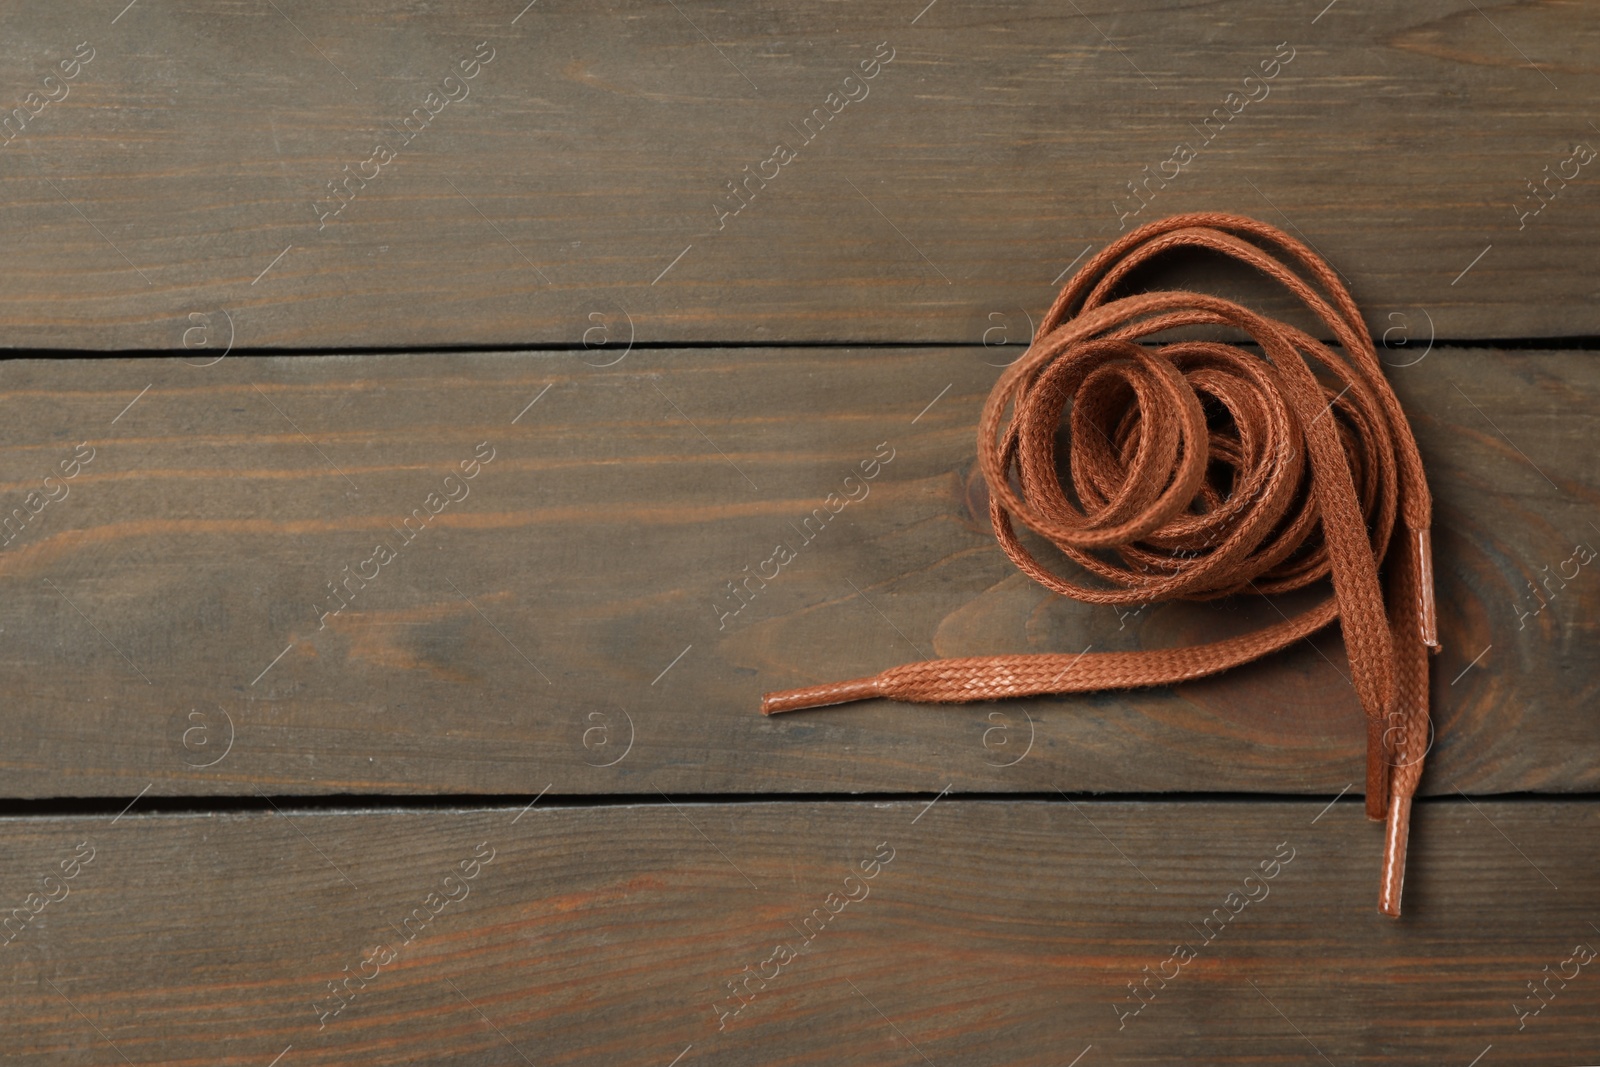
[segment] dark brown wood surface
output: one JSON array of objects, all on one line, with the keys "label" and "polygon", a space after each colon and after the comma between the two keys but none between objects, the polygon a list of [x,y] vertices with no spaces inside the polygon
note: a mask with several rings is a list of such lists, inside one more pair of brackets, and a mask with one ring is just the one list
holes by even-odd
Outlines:
[{"label": "dark brown wood surface", "polygon": [[[655,804],[582,809],[511,806],[466,811],[140,815],[4,820],[6,906],[19,905],[66,858],[94,853],[0,952],[7,1054],[27,1062],[258,1065],[446,1063],[693,1067],[707,1063],[1007,1065],[1257,1063],[1540,1065],[1593,1063],[1600,1023],[1600,976],[1578,959],[1600,944],[1600,870],[1592,847],[1600,812],[1589,802],[1429,801],[1418,807],[1406,916],[1392,921],[1374,912],[1379,831],[1353,802],[983,802],[947,798],[874,803]],[[752,970],[742,1003],[726,988]]]},{"label": "dark brown wood surface", "polygon": [[[1600,816],[1599,623],[1600,470],[1595,462],[1600,21],[1571,2],[1090,4],[480,0],[315,4],[299,0],[30,0],[0,7],[0,341],[0,499],[0,1057],[21,1064],[882,1065],[1322,1064],[1570,1067],[1600,1062]],[[1435,737],[1415,816],[1403,919],[1376,914],[1381,828],[1361,816],[1361,719],[1336,628],[1269,660],[1183,688],[947,708],[874,704],[762,719],[763,690],[856,676],[922,656],[1172,647],[1244,630],[1308,601],[1098,609],[1049,595],[1014,571],[990,536],[972,437],[983,398],[1072,269],[1128,227],[1174,212],[1241,212],[1285,228],[1331,260],[1359,302],[1420,440],[1432,487],[1443,651],[1433,662]],[[1307,324],[1265,285],[1193,256],[1140,280],[1231,295]]]},{"label": "dark brown wood surface", "polygon": [[[1338,632],[1222,677],[1178,688],[951,708],[878,703],[764,719],[756,711],[763,690],[854,677],[924,656],[1192,645],[1278,617],[1270,604],[1168,605],[1125,614],[1048,595],[1012,568],[989,533],[972,431],[1003,349],[634,350],[609,367],[570,353],[229,358],[202,368],[172,358],[0,364],[5,506],[29,519],[0,551],[0,610],[7,738],[0,760],[11,796],[375,793],[587,793],[998,790],[1334,792],[1361,776],[1362,723]],[[1434,492],[1443,652],[1435,659],[1433,711],[1441,732],[1423,786],[1428,793],[1593,790],[1600,784],[1594,643],[1600,581],[1581,561],[1600,536],[1592,445],[1600,366],[1588,353],[1438,349],[1390,374],[1418,432]],[[781,543],[796,555],[770,582],[727,588],[771,559]],[[47,474],[94,452],[31,518]],[[476,455],[493,457],[467,481],[448,477]]]},{"label": "dark brown wood surface", "polygon": [[[1591,257],[1600,202],[1578,144],[1594,154],[1600,24],[1579,4],[1202,4],[908,3],[669,4],[657,0],[335,4],[209,0],[123,4],[68,0],[7,5],[0,18],[0,97],[24,109],[0,156],[0,336],[7,347],[179,349],[186,345],[327,348],[597,341],[603,334],[655,341],[942,341],[1024,338],[1064,270],[1127,226],[1173,211],[1230,210],[1257,216],[1303,236],[1337,264],[1378,330],[1409,329],[1454,338],[1567,337],[1597,332]],[[721,219],[716,199],[749,173],[746,207]],[[328,186],[349,176],[343,211]]]}]

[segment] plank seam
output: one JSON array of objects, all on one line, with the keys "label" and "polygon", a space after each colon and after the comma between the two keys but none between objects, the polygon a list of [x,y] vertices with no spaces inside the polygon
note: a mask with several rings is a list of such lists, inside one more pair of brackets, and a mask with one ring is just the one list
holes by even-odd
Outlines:
[{"label": "plank seam", "polygon": [[[811,341],[641,341],[631,344],[629,351],[816,350],[1006,349],[1025,350],[1025,343],[990,344],[965,340],[930,340],[896,341],[838,339]],[[405,346],[360,346],[308,348],[234,347],[229,356],[332,356],[481,354],[535,352],[574,353],[595,352],[597,347],[577,342],[522,342],[514,343]],[[1432,342],[1433,349],[1483,349],[1559,351],[1600,351],[1600,334],[1547,337],[1477,338],[1436,338]],[[189,358],[195,354],[188,349],[110,349],[0,348],[0,361],[34,359],[78,360],[148,358]],[[1406,352],[1415,345],[1379,343],[1375,346],[1381,351]],[[1333,338],[1318,338],[1323,344],[1336,344]],[[1253,347],[1247,342],[1241,342],[1240,347]]]},{"label": "plank seam", "polygon": [[[467,813],[525,808],[528,798],[521,795],[287,795],[271,797],[258,794],[251,796],[212,796],[136,797],[137,807],[125,797],[0,799],[0,819],[176,814],[299,813],[352,814],[439,811]],[[671,799],[649,794],[601,794],[541,795],[539,808],[667,807],[676,805],[917,803],[935,800],[957,803],[1049,803],[1063,805],[1082,803],[1183,805],[1194,804],[1294,804],[1327,809],[1337,804],[1362,805],[1362,795],[1342,791],[1331,803],[1324,794],[1170,792],[1069,793],[1053,790],[1046,792],[951,792],[807,793],[777,794],[743,793],[680,794]],[[1474,797],[1502,804],[1592,803],[1600,800],[1600,791],[1559,793],[1522,792],[1466,794],[1458,792],[1416,798],[1427,805],[1470,805]]]}]

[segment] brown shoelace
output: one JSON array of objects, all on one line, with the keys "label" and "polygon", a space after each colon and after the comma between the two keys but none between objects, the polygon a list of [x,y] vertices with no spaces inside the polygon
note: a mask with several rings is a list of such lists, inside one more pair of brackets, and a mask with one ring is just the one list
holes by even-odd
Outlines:
[{"label": "brown shoelace", "polygon": [[[1167,685],[1211,675],[1271,654],[1340,619],[1353,685],[1367,721],[1366,814],[1387,821],[1379,908],[1399,915],[1411,801],[1420,778],[1429,725],[1427,648],[1437,649],[1429,533],[1432,504],[1416,444],[1355,303],[1330,267],[1296,239],[1257,220],[1197,212],[1150,223],[1112,243],[1089,262],[1056,298],[1025,355],[1004,370],[985,404],[978,433],[978,455],[989,490],[991,523],[1001,546],[1023,572],[1055,592],[1094,604],[1120,605],[1290,592],[1331,577],[1332,596],[1311,609],[1245,635],[1191,647],[1133,652],[1014,655],[930,660],[900,666],[870,677],[765,694],[761,712],[771,714],[877,697],[920,703],[945,703]],[[1207,249],[1238,259],[1283,284],[1332,332],[1337,348],[1225,299],[1186,291],[1160,291],[1106,299],[1129,274],[1157,254],[1183,246]],[[1045,569],[1016,536],[1015,518],[1100,581],[1088,586]],[[1193,339],[1141,346],[1137,341],[1166,330],[1205,325],[1237,328],[1261,346],[1265,357],[1229,344]],[[1058,433],[1064,416],[1071,499],[1058,475]],[[1388,598],[1379,580],[1379,564],[1386,565]]]}]

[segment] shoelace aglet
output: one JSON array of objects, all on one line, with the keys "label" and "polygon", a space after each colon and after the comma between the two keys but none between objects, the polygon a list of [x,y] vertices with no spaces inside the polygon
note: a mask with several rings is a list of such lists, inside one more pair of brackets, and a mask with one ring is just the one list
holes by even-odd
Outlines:
[{"label": "shoelace aglet", "polygon": [[1419,603],[1419,626],[1421,639],[1424,645],[1435,651],[1439,650],[1430,534],[1427,528],[1413,531],[1416,556]]},{"label": "shoelace aglet", "polygon": [[779,713],[840,704],[877,697],[881,694],[876,676],[767,693],[762,696],[761,713],[768,716]]},{"label": "shoelace aglet", "polygon": [[1410,795],[1397,795],[1391,798],[1387,820],[1382,865],[1379,910],[1385,915],[1398,918],[1401,913],[1401,900],[1405,874],[1411,804]]},{"label": "shoelace aglet", "polygon": [[1365,806],[1367,818],[1374,821],[1383,819],[1389,810],[1389,778],[1388,719],[1368,717],[1367,722],[1367,740]]}]

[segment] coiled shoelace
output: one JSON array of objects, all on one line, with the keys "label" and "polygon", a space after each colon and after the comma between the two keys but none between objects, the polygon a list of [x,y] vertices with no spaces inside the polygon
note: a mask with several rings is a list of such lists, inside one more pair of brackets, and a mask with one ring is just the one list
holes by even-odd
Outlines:
[{"label": "coiled shoelace", "polygon": [[[1089,603],[1115,605],[1290,592],[1329,577],[1333,595],[1306,611],[1240,637],[1184,648],[1110,653],[1013,655],[929,660],[900,666],[871,677],[766,694],[761,712],[771,714],[877,697],[920,703],[946,703],[1165,685],[1212,675],[1282,649],[1338,619],[1367,728],[1366,812],[1387,821],[1379,909],[1399,915],[1411,799],[1420,778],[1428,731],[1428,648],[1437,649],[1430,543],[1431,500],[1413,434],[1380,365],[1357,306],[1331,268],[1301,242],[1267,224],[1230,214],[1194,213],[1152,222],[1115,241],[1085,265],[1056,298],[1025,355],[1004,370],[985,404],[978,433],[978,457],[989,490],[991,523],[1002,548],[1023,572],[1051,590]],[[1285,286],[1331,331],[1338,348],[1223,298],[1178,290],[1106,298],[1152,256],[1184,246],[1206,249],[1238,259]],[[1044,568],[1016,536],[1014,519],[1045,538],[1098,582],[1086,584]],[[1141,346],[1140,339],[1177,327],[1235,327],[1260,345],[1265,356],[1228,344],[1194,339]],[[1063,419],[1067,438],[1065,457],[1057,456]],[[1072,497],[1057,473],[1063,458]],[[1378,574],[1386,566],[1388,602]]]}]

